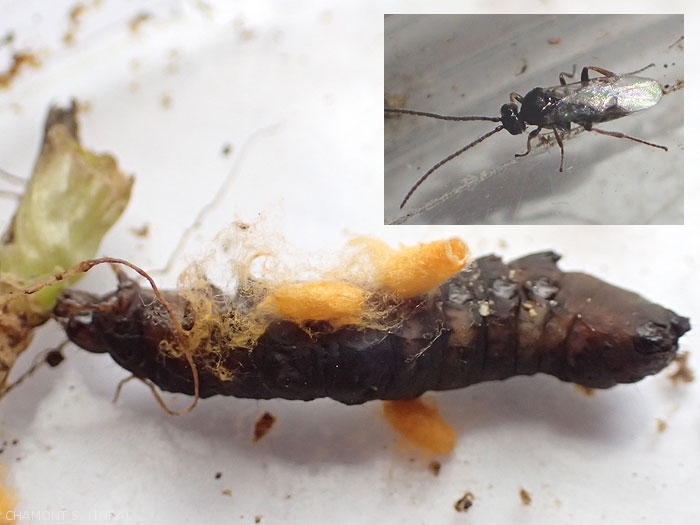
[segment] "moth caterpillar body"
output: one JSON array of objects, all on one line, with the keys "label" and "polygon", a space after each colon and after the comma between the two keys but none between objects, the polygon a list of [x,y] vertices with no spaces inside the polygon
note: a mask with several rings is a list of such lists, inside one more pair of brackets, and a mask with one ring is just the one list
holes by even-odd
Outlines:
[{"label": "moth caterpillar body", "polygon": [[[433,291],[411,299],[402,299],[396,310],[400,321],[386,329],[349,325],[336,328],[321,320],[305,326],[285,319],[272,322],[250,348],[225,345],[226,337],[216,325],[191,353],[199,380],[199,394],[202,398],[219,395],[261,399],[279,398],[305,400],[328,397],[349,405],[377,399],[397,400],[414,398],[429,390],[455,389],[486,381],[543,373],[588,387],[607,388],[619,383],[635,382],[666,367],[676,356],[679,338],[690,329],[689,320],[628,291],[613,286],[587,274],[562,272],[556,265],[559,256],[551,252],[533,254],[506,264],[493,255],[478,259]],[[72,341],[89,352],[109,353],[120,366],[164,391],[194,394],[192,370],[182,353],[164,351],[175,339],[173,323],[151,290],[143,289],[121,274],[118,290],[102,297],[73,290],[64,291],[53,312]],[[189,302],[175,291],[162,291],[186,334],[198,322]],[[215,315],[227,316],[241,308],[251,308],[243,299],[218,295],[217,303],[210,306]]]}]

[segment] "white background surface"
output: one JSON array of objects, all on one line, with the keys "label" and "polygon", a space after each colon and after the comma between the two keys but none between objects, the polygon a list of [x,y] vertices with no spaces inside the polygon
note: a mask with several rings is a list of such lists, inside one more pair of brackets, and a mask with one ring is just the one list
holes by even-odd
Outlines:
[{"label": "white background surface", "polygon": [[[70,47],[62,43],[72,2],[3,2],[0,32],[15,31],[15,49],[28,48],[42,55],[42,68],[22,74],[9,91],[0,92],[0,164],[11,173],[29,174],[48,103],[77,97],[92,107],[82,118],[82,136],[87,147],[114,152],[124,169],[137,175],[134,194],[126,214],[105,240],[100,253],[127,258],[146,268],[161,268],[187,227],[237,165],[223,203],[207,217],[170,274],[158,278],[166,287],[218,231],[234,220],[254,221],[261,216],[267,229],[282,233],[293,249],[338,251],[350,234],[374,234],[389,240],[411,242],[459,234],[477,255],[496,252],[510,258],[546,248],[564,253],[563,268],[585,270],[641,293],[695,320],[699,319],[698,276],[696,153],[691,149],[686,161],[686,227],[383,227],[382,160],[383,12],[398,12],[397,4],[322,2],[207,2],[129,2],[105,1],[89,7]],[[687,523],[697,515],[700,484],[700,382],[675,388],[664,374],[586,398],[569,385],[547,377],[519,378],[431,396],[458,433],[457,447],[436,478],[427,471],[428,458],[402,450],[382,418],[378,402],[350,408],[325,400],[310,403],[207,399],[192,414],[178,418],[165,415],[144,386],[129,382],[117,404],[110,402],[118,381],[127,375],[108,358],[70,348],[67,361],[56,370],[42,370],[0,405],[0,433],[9,443],[0,457],[20,498],[19,511],[63,511],[88,523],[92,513],[116,513],[112,521],[134,523],[253,523],[257,515],[265,523]],[[697,14],[686,13],[689,123],[697,113],[695,90]],[[250,441],[255,420],[266,410],[278,417],[272,432],[256,445]],[[43,327],[21,368],[40,350],[62,341],[60,329]],[[114,278],[105,270],[90,276],[80,285],[103,293],[114,289]],[[456,513],[452,506],[468,490],[477,498],[467,515]],[[129,31],[128,21],[144,10],[154,15],[135,36]],[[692,331],[682,342],[697,370],[698,337]],[[522,506],[517,492],[522,486],[533,495],[532,506]],[[149,223],[150,237],[140,240],[129,230]],[[14,203],[1,201],[2,219],[10,219]],[[404,12],[420,11],[420,3],[401,2]],[[664,10],[683,11],[684,4],[663,3]],[[668,430],[658,434],[656,418],[667,420]],[[503,3],[503,10],[522,10],[522,3]],[[233,144],[232,156],[221,155],[223,144]],[[607,2],[596,7],[621,11]],[[457,9],[442,3],[446,13]]]}]

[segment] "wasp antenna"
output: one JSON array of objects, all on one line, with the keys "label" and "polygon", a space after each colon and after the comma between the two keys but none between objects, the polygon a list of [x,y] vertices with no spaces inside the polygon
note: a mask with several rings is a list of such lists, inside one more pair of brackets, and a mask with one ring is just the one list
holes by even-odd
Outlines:
[{"label": "wasp antenna", "polygon": [[504,129],[504,125],[499,125],[493,130],[480,137],[471,143],[448,156],[437,163],[420,178],[412,187],[404,198],[400,206],[401,210],[403,208],[411,196],[424,181],[435,171],[443,165],[450,161],[494,134]]},{"label": "wasp antenna", "polygon": [[451,116],[443,115],[427,112],[417,111],[404,109],[387,108],[383,109],[385,113],[395,113],[422,116],[441,120],[456,121],[483,121],[500,122],[502,117],[471,116]]},{"label": "wasp antenna", "polygon": [[651,63],[646,66],[642,68],[629,73],[624,74],[627,75],[634,75],[638,73],[642,72],[652,67],[655,67],[655,63]]}]

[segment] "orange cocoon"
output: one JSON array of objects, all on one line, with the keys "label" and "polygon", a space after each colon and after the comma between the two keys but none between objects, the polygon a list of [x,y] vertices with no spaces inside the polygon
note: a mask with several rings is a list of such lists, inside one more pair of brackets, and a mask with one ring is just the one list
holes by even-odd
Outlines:
[{"label": "orange cocoon", "polygon": [[302,324],[307,321],[327,321],[335,328],[339,328],[344,325],[359,324],[362,317],[365,294],[361,289],[348,283],[325,281],[308,282],[283,284],[270,295],[262,301],[259,307],[262,311],[273,311],[281,317]]},{"label": "orange cocoon", "polygon": [[441,454],[445,455],[451,453],[454,448],[456,440],[455,432],[441,416],[436,408],[428,405],[420,399],[400,401],[387,401],[383,403],[384,409],[384,415],[393,428],[413,446],[425,452],[432,454]]},{"label": "orange cocoon", "polygon": [[402,297],[407,298],[418,296],[440,285],[464,268],[468,258],[469,252],[465,243],[459,239],[452,239],[432,242],[415,246],[404,247],[398,250],[393,250],[377,258],[376,262],[377,270],[377,282]]},{"label": "orange cocoon", "polygon": [[[405,299],[418,296],[437,287],[460,271],[466,264],[469,252],[464,242],[458,239],[443,240],[394,250],[379,240],[362,238],[353,243],[359,247],[358,257],[347,264],[348,269],[361,260],[365,264],[361,277],[355,276],[353,280],[364,283],[360,286],[341,281],[330,280],[281,284],[271,289],[270,294],[258,305],[258,313],[290,320],[302,325],[310,321],[326,321],[335,329],[348,325],[368,326],[371,322],[379,320],[385,312],[381,310],[367,310],[366,298],[378,291],[389,292]],[[371,281],[378,290],[367,285]]]},{"label": "orange cocoon", "polygon": [[17,499],[13,490],[2,484],[5,476],[4,467],[0,464],[0,524],[11,523],[15,523],[13,510],[17,502]]}]

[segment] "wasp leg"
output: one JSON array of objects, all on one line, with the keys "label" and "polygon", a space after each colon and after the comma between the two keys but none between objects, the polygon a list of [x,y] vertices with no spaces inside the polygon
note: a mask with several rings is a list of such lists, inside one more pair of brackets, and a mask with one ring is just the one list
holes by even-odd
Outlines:
[{"label": "wasp leg", "polygon": [[561,155],[559,172],[563,172],[564,150],[563,143],[561,138],[556,129],[557,128],[552,128],[556,140],[560,148]]},{"label": "wasp leg", "polygon": [[632,137],[619,132],[606,131],[592,127],[588,128],[585,128],[589,131],[593,131],[601,134],[606,135],[618,138],[625,138],[636,142],[667,151],[668,151],[668,148],[664,146],[645,141],[644,140]]},{"label": "wasp leg", "polygon": [[589,81],[589,77],[588,72],[589,69],[595,71],[599,73],[605,77],[609,77],[616,76],[616,74],[608,70],[599,67],[593,66],[587,66],[582,69],[581,82],[585,82]]},{"label": "wasp leg", "polygon": [[574,78],[576,69],[576,64],[574,64],[573,68],[572,73],[561,72],[559,75],[560,82],[562,86],[565,86],[566,84],[564,77],[573,78]]},{"label": "wasp leg", "polygon": [[529,133],[527,143],[527,150],[525,153],[519,154],[515,154],[515,158],[522,157],[528,155],[531,151],[531,140],[536,137],[541,130],[543,128],[539,127],[533,131]]}]

